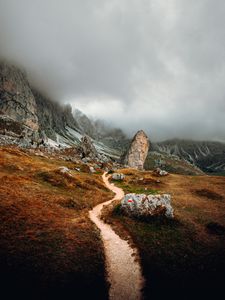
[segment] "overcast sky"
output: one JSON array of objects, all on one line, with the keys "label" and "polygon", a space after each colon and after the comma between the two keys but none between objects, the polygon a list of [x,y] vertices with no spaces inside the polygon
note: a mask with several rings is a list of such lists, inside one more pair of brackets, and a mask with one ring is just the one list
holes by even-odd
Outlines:
[{"label": "overcast sky", "polygon": [[225,0],[213,0],[0,0],[0,56],[18,63],[26,69],[32,84],[49,94],[53,98],[63,103],[71,103],[74,108],[78,108],[88,115],[106,120],[132,134],[139,129],[144,129],[155,140],[177,137],[184,138],[225,140]]}]

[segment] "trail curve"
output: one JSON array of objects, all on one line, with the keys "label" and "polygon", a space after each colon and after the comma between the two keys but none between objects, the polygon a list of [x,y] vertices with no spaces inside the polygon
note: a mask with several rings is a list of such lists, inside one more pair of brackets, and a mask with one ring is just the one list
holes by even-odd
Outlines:
[{"label": "trail curve", "polygon": [[104,205],[109,205],[113,200],[118,200],[123,198],[124,194],[123,190],[109,183],[108,178],[105,172],[102,177],[106,187],[115,193],[114,198],[108,201],[102,203],[94,207],[89,213],[90,218],[96,225],[100,230],[104,246],[106,261],[106,268],[108,279],[110,283],[109,298],[111,300],[121,300],[119,299],[128,300],[141,300],[141,291],[143,287],[144,281],[142,275],[141,268],[139,262],[136,258],[138,254],[137,250],[132,248],[127,242],[119,237],[108,224],[104,223],[100,218],[101,211]]}]

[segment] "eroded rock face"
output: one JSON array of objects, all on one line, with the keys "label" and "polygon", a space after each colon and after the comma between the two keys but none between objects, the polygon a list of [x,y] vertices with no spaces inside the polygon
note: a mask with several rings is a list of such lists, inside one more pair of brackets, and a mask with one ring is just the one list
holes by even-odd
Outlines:
[{"label": "eroded rock face", "polygon": [[127,194],[123,199],[121,202],[121,208],[124,213],[129,216],[134,217],[143,217],[160,216],[164,216],[168,218],[173,218],[173,209],[171,205],[171,196],[168,194],[156,195],[134,194]]},{"label": "eroded rock face", "polygon": [[143,130],[141,130],[137,132],[132,141],[127,153],[126,153],[124,161],[124,164],[130,166],[128,167],[139,169],[143,169],[144,163],[146,159],[148,153],[149,147],[149,141],[147,136]]},{"label": "eroded rock face", "polygon": [[17,68],[9,65],[3,62],[4,63],[0,63],[0,110],[3,114],[7,115],[16,121],[20,122],[35,131],[37,131],[39,127],[38,123],[37,110],[36,102],[29,85],[26,77],[24,73]]}]

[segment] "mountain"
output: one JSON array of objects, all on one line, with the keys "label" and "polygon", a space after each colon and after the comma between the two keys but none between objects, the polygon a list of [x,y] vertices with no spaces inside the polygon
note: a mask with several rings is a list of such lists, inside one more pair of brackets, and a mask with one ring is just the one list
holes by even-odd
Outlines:
[{"label": "mountain", "polygon": [[100,120],[92,120],[85,115],[84,113],[77,109],[74,112],[74,116],[78,125],[81,130],[82,134],[87,134],[94,139],[100,142],[101,142],[111,148],[119,150],[121,153],[125,151],[129,145],[130,141],[130,140],[123,131],[119,128],[113,128],[105,123],[104,121]]},{"label": "mountain", "polygon": [[[19,68],[5,62],[0,62],[0,144],[17,144],[24,147],[29,147],[41,143],[55,148],[60,147],[78,146],[80,144],[82,137],[86,135],[90,136],[95,147],[98,152],[114,160],[120,160],[122,154],[126,152],[131,141],[120,128],[113,128],[100,120],[92,120],[79,110],[72,111],[71,105],[61,105],[31,86],[25,72]],[[174,139],[158,143],[151,143],[149,152],[145,166],[148,170],[160,165],[169,171],[187,174],[199,174],[203,171],[208,173],[225,174],[225,144],[217,142],[203,142]]]},{"label": "mountain", "polygon": [[[62,105],[54,101],[42,93],[31,86],[24,71],[17,67],[2,61],[0,64],[0,144],[16,144],[27,147],[40,143],[45,143],[46,146],[58,147],[61,146],[66,147],[79,145],[82,138],[86,134],[92,137],[94,145],[99,153],[117,160],[120,158],[121,152],[117,149],[110,146],[113,140],[116,144],[125,137],[120,129],[111,129],[103,125],[103,123],[93,122],[81,112],[72,113],[72,107],[69,105]],[[108,144],[102,142],[109,140]]]},{"label": "mountain", "polygon": [[225,144],[220,142],[203,141],[181,140],[177,139],[173,139],[158,143],[152,144],[152,151],[155,151],[159,153],[170,155],[174,155],[198,167],[202,170],[207,173],[217,173],[215,174],[224,173],[225,175]]},{"label": "mountain", "polygon": [[28,81],[25,73],[16,67],[8,64],[3,61],[0,65],[0,109],[1,113],[9,116],[13,118],[14,120],[22,123],[33,130],[38,130],[39,127],[37,113],[37,107],[35,99]]}]

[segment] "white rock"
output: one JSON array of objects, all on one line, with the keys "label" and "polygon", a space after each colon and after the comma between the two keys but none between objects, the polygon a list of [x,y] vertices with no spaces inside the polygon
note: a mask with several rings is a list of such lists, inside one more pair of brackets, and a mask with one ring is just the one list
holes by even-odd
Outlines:
[{"label": "white rock", "polygon": [[70,171],[67,167],[63,166],[61,167],[59,167],[60,174],[61,173],[65,174],[63,173],[69,173]]},{"label": "white rock", "polygon": [[90,166],[89,169],[91,173],[96,173],[96,169],[95,171],[94,167]]},{"label": "white rock", "polygon": [[112,179],[115,180],[124,180],[125,176],[124,174],[120,173],[113,173],[112,175]]},{"label": "white rock", "polygon": [[162,170],[159,168],[158,168],[154,171],[156,175],[157,174],[159,176],[166,176],[170,173],[166,172],[168,171]]},{"label": "white rock", "polygon": [[174,217],[173,213],[173,209],[171,205],[171,197],[169,194],[155,195],[136,194],[132,193],[134,194],[129,194],[125,195],[125,196],[121,202],[121,208],[124,213],[130,216],[140,217],[142,216],[147,217],[149,216],[164,215],[168,218],[172,218]]}]

